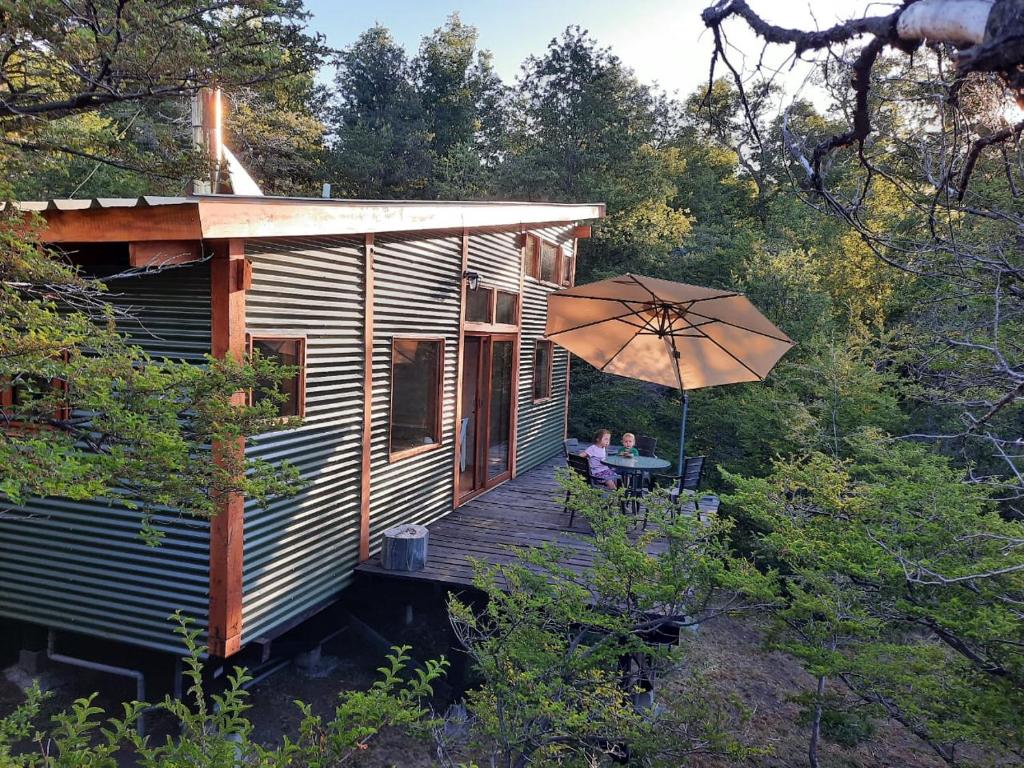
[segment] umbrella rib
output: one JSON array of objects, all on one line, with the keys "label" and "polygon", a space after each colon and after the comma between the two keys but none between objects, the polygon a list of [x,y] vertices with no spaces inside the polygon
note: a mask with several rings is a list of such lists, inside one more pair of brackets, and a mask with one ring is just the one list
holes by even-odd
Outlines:
[{"label": "umbrella rib", "polygon": [[648,286],[643,283],[632,273],[628,273],[628,277],[635,283],[645,290],[651,297],[653,302],[662,302],[662,299]]},{"label": "umbrella rib", "polygon": [[[710,317],[696,312],[689,312],[697,317],[703,318],[709,322],[699,324],[704,325],[714,323],[719,323],[731,327],[746,331],[750,333],[793,345],[795,344],[791,339],[785,338],[781,338],[777,336],[741,325],[717,318]],[[691,327],[698,327],[696,324]]]},{"label": "umbrella rib", "polygon": [[603,372],[606,368],[636,337],[636,334],[626,340],[620,347],[605,363],[600,366],[599,370]]},{"label": "umbrella rib", "polygon": [[631,316],[638,316],[636,311],[631,310],[624,314],[603,318],[560,330],[545,334],[547,338],[566,333],[579,330],[603,323],[615,320],[625,321],[625,319]]},{"label": "umbrella rib", "polygon": [[758,381],[763,381],[765,377],[758,373],[742,360],[716,340],[708,335],[701,332],[704,337],[756,377]]}]

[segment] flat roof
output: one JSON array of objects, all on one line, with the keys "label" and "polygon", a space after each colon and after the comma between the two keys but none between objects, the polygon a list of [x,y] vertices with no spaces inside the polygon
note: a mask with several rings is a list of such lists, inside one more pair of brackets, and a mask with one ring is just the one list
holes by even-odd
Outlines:
[{"label": "flat roof", "polygon": [[96,242],[178,240],[334,235],[519,226],[573,222],[604,218],[604,203],[559,203],[533,202],[362,200],[222,195],[199,195],[186,197],[99,198],[17,202],[12,204],[19,210],[39,212],[47,222],[41,238],[46,242]]}]

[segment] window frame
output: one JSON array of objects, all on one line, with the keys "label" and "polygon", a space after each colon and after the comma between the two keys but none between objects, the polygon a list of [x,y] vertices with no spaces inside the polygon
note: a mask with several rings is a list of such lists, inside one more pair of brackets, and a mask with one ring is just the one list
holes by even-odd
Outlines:
[{"label": "window frame", "polygon": [[[516,291],[512,291],[490,286],[480,285],[477,290],[488,292],[488,315],[486,321],[463,320],[464,330],[480,332],[515,333],[519,330],[520,322],[521,294]],[[497,300],[499,292],[512,296],[514,300],[513,314],[515,322],[509,323],[498,323],[496,315],[497,311]]]},{"label": "window frame", "polygon": [[[11,430],[22,432],[37,429],[54,429],[55,425],[43,423],[41,416],[39,422],[24,422],[13,418],[14,397],[17,384],[12,384],[9,377],[0,377],[0,429]],[[68,397],[69,391],[68,380],[59,376],[48,377],[47,386],[52,390],[62,394],[61,403],[48,417],[48,421],[66,421],[71,418],[72,408]],[[59,354],[60,360],[66,364],[69,360],[69,353],[65,350]]]},{"label": "window frame", "polygon": [[[551,340],[545,339],[536,339],[534,345],[532,365],[531,397],[533,403],[541,403],[549,401],[553,398],[553,362],[554,344]],[[546,374],[547,392],[539,397],[537,395],[537,380],[539,369],[537,362],[537,354],[542,344],[548,347],[547,369]]]},{"label": "window frame", "polygon": [[[444,444],[443,436],[444,387],[446,338],[438,336],[396,335],[391,337],[389,368],[389,400],[387,434],[388,448],[388,462],[391,463],[442,448]],[[435,391],[436,411],[434,415],[434,430],[437,436],[436,442],[430,444],[414,446],[396,451],[392,448],[392,433],[394,409],[395,381],[395,353],[396,343],[403,341],[427,342],[440,344]]]},{"label": "window frame", "polygon": [[[283,331],[249,331],[246,335],[246,343],[247,355],[251,358],[255,341],[299,341],[299,346],[297,414],[292,416],[284,415],[273,417],[274,422],[283,423],[294,418],[305,418],[306,410],[307,364],[307,338],[305,334]],[[246,395],[246,402],[251,407],[254,403],[254,391],[250,388]]]},{"label": "window frame", "polygon": [[[564,281],[564,272],[566,260],[565,246],[532,233],[527,233],[525,253],[523,259],[525,275],[534,279],[542,284],[563,287],[567,285]],[[541,278],[542,262],[542,251],[545,244],[555,248],[554,280],[546,280]]]}]

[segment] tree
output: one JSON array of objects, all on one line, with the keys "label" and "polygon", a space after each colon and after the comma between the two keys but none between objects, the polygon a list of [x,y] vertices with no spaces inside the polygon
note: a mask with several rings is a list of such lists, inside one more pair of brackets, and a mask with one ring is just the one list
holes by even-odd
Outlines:
[{"label": "tree", "polygon": [[333,135],[330,163],[342,195],[370,198],[415,198],[423,196],[430,170],[428,125],[421,100],[413,85],[411,68],[403,49],[395,43],[387,29],[378,25],[363,33],[351,46],[339,52],[336,60],[335,93],[336,103],[331,120]]},{"label": "tree", "polygon": [[[596,765],[611,759],[645,765],[676,765],[701,753],[727,754],[737,758],[749,753],[731,733],[740,714],[700,684],[699,663],[671,644],[682,628],[693,627],[713,616],[750,607],[772,593],[772,576],[758,573],[748,562],[730,555],[725,546],[728,522],[672,513],[673,505],[665,495],[649,497],[646,526],[620,513],[621,494],[605,495],[567,472],[559,480],[571,493],[569,504],[592,526],[593,566],[576,567],[569,548],[545,547],[519,553],[510,565],[479,569],[476,582],[487,598],[481,610],[453,596],[448,605],[454,629],[480,677],[480,687],[467,692],[468,730],[464,744],[442,739],[443,752],[450,762],[458,762],[462,748],[488,756],[493,764],[518,767],[536,764]],[[651,706],[652,686],[672,670],[680,684]]]},{"label": "tree", "polygon": [[[58,156],[61,162],[82,161],[146,175],[170,192],[180,193],[186,180],[196,177],[202,166],[192,148],[185,100],[203,86],[219,85],[230,91],[314,71],[326,52],[320,37],[307,34],[301,0],[242,0],[224,3],[186,0],[157,4],[127,0],[28,3],[6,0],[0,4],[0,121],[4,166],[22,153]],[[102,131],[85,117],[99,114],[104,126]]]},{"label": "tree", "polygon": [[985,488],[965,483],[947,460],[920,446],[868,432],[847,438],[846,459],[815,452],[776,462],[770,476],[759,478],[725,474],[735,490],[722,500],[739,520],[759,531],[759,555],[780,570],[785,598],[774,613],[777,646],[797,656],[818,680],[817,691],[808,703],[813,713],[810,755],[814,766],[818,727],[829,706],[826,683],[842,685],[883,714],[893,717],[921,737],[949,764],[958,764],[958,745],[967,741],[1020,757],[1024,748],[1024,703],[1021,699],[1024,658],[1019,641],[1024,625],[1018,606],[1024,591],[1024,531],[1019,523],[1000,518]]},{"label": "tree", "polygon": [[[784,29],[767,23],[742,0],[731,0],[708,7],[702,16],[716,38],[715,59],[729,68],[742,95],[745,77],[729,61],[723,35],[732,17],[744,20],[767,45],[793,46],[795,56],[819,56],[826,89],[847,119],[833,129],[809,131],[789,109],[776,126],[808,203],[844,222],[856,246],[859,271],[864,272],[866,253],[906,276],[899,317],[906,353],[899,361],[918,381],[926,416],[917,435],[937,439],[979,467],[968,479],[998,487],[1008,512],[1019,516],[1024,477],[1017,448],[1024,382],[1019,336],[1024,309],[1020,282],[1024,274],[1017,242],[1021,235],[1020,164],[1014,159],[1024,125],[1012,104],[1020,84],[1019,4],[1011,0],[973,4],[926,0],[905,3],[886,15],[853,19],[820,31]],[[753,143],[766,137],[747,109],[747,130]]]}]

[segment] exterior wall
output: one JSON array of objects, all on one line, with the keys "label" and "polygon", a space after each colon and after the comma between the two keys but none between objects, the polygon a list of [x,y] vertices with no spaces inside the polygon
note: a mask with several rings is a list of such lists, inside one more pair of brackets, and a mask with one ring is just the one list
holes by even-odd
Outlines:
[{"label": "exterior wall", "polygon": [[[519,413],[517,427],[517,474],[533,468],[561,450],[564,431],[569,353],[557,345],[553,345],[552,378],[552,398],[533,403],[533,355],[535,342],[544,336],[547,313],[547,296],[559,288],[555,285],[543,283],[527,275],[524,279],[522,302],[521,348],[519,374]],[[572,224],[534,231],[548,241],[563,245],[570,251],[573,245]]]},{"label": "exterior wall", "polygon": [[[399,523],[428,523],[450,512],[453,506],[456,368],[459,352],[459,312],[461,295],[462,247],[461,236],[417,234],[405,236],[377,236],[374,249],[375,268],[372,431],[370,522],[370,548],[376,552],[382,530]],[[391,343],[394,336],[418,336],[444,339],[444,352],[441,447],[389,463],[388,440],[391,382]]]},{"label": "exterior wall", "polygon": [[[208,608],[209,522],[171,515],[157,517],[153,522],[165,535],[159,547],[149,547],[139,539],[140,513],[101,499],[77,502],[60,499],[46,499],[0,513],[0,615],[178,653],[183,649],[167,617],[178,608],[205,627]],[[210,350],[210,307],[209,264],[202,263],[110,282],[112,302],[131,308],[137,320],[122,321],[121,328],[152,355],[198,361]]]},{"label": "exterior wall", "polygon": [[253,282],[246,298],[247,331],[297,335],[306,337],[306,390],[304,426],[249,439],[246,454],[269,460],[288,460],[299,468],[307,484],[297,496],[275,500],[264,509],[247,500],[244,529],[242,643],[248,642],[332,598],[347,583],[358,560],[363,369],[364,256],[362,238],[321,238],[246,241],[246,256],[253,265]]}]

